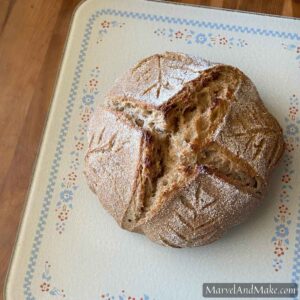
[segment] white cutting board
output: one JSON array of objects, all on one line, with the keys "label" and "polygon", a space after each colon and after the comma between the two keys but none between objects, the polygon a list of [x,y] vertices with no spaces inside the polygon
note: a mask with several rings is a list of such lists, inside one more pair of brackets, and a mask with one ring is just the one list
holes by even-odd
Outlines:
[{"label": "white cutting board", "polygon": [[[300,151],[299,147],[300,129],[300,20],[138,0],[90,0],[80,5],[74,16],[48,122],[9,272],[5,293],[8,300],[59,299],[77,300],[140,299],[146,300],[201,299],[203,282],[299,282],[300,268],[300,175]],[[100,103],[116,78],[143,57],[166,50],[183,52],[239,67],[254,81],[267,107],[283,127],[287,143],[287,150],[283,160],[271,178],[270,190],[263,206],[248,222],[235,228],[220,240],[205,247],[190,249],[169,249],[152,243],[143,236],[121,230],[101,206],[95,196],[88,188],[82,172],[83,156],[86,146],[85,130],[90,116],[95,106]]]}]

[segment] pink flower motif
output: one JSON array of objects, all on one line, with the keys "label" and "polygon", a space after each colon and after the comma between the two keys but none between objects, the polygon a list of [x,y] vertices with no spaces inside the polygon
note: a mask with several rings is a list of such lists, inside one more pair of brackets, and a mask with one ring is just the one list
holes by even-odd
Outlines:
[{"label": "pink flower motif", "polygon": [[[75,186],[78,176],[74,171],[69,172],[64,178],[63,176],[63,182],[67,188],[69,188],[73,186]],[[73,163],[76,165],[76,164],[78,160],[78,158],[76,161],[76,157]]]},{"label": "pink flower motif", "polygon": [[79,151],[83,149],[84,148],[84,144],[82,142],[78,141],[75,146],[75,148]]},{"label": "pink flower motif", "polygon": [[175,34],[175,37],[178,39],[182,39],[183,35],[184,35],[181,31],[177,31]]},{"label": "pink flower motif", "polygon": [[289,115],[291,118],[291,119],[295,120],[295,117],[299,110],[297,107],[293,106],[289,108]]},{"label": "pink flower motif", "polygon": [[279,257],[283,255],[284,255],[284,251],[283,247],[279,246],[276,246],[275,249],[274,254]]},{"label": "pink flower motif", "polygon": [[286,144],[286,149],[289,153],[294,151],[295,149],[293,144],[288,142]]},{"label": "pink flower motif", "polygon": [[228,42],[227,38],[225,37],[219,37],[219,44],[222,45],[226,45]]},{"label": "pink flower motif", "polygon": [[62,222],[68,219],[68,216],[69,210],[65,210],[63,211],[58,214],[58,218],[59,218],[61,222],[62,220]]},{"label": "pink flower motif", "polygon": [[102,22],[101,25],[103,28],[109,28],[110,26],[110,22],[109,22],[105,20],[105,21]]},{"label": "pink flower motif", "polygon": [[279,213],[282,214],[287,214],[288,210],[288,207],[284,204],[280,205],[279,205],[278,209],[279,207]]},{"label": "pink flower motif", "polygon": [[50,284],[45,282],[43,282],[40,286],[42,292],[48,292],[50,288]]},{"label": "pink flower motif", "polygon": [[289,174],[284,174],[282,177],[282,182],[287,183],[289,183],[291,180],[291,176],[290,178]]},{"label": "pink flower motif", "polygon": [[89,80],[89,86],[90,88],[95,87],[97,86],[98,82],[99,81],[94,78],[93,78]]},{"label": "pink flower motif", "polygon": [[91,111],[89,110],[85,110],[85,111],[81,113],[81,119],[84,123],[88,123],[90,119],[91,115]]},{"label": "pink flower motif", "polygon": [[75,181],[77,177],[78,176],[74,173],[76,172],[72,172],[68,174],[69,180],[71,181]]}]

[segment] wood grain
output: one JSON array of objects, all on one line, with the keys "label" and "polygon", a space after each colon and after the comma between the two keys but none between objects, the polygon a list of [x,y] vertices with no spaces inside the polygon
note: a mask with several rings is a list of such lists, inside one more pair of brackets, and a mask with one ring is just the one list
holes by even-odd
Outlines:
[{"label": "wood grain", "polygon": [[2,133],[0,137],[0,161],[1,165],[0,174],[0,226],[1,230],[0,251],[0,285],[2,289],[20,217],[30,181],[33,167],[37,154],[40,141],[52,94],[56,76],[70,20],[75,7],[79,0],[69,1],[60,0],[50,1],[24,0],[20,1],[16,0],[12,7],[6,6],[10,10],[9,15],[5,17],[6,21],[1,20],[0,24],[4,24],[0,38],[0,88],[1,92],[0,117],[0,129]]},{"label": "wood grain", "polygon": [[[64,44],[72,14],[79,0],[0,0],[0,133],[0,238],[0,289],[3,289],[5,276],[13,246],[21,213],[26,197],[46,118],[63,49]],[[300,17],[300,0],[267,0],[176,0],[176,2],[195,4],[275,14],[280,15]]]}]

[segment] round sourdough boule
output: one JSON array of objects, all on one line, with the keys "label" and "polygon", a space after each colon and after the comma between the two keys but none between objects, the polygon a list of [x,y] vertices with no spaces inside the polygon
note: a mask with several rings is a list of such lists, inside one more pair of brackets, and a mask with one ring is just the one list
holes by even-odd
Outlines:
[{"label": "round sourdough boule", "polygon": [[153,241],[166,246],[177,247],[189,247],[207,244],[219,238],[231,227],[242,222],[262,201],[266,189],[269,173],[282,155],[284,147],[282,131],[276,120],[265,108],[253,83],[238,69],[228,65],[211,63],[205,60],[178,53],[167,52],[160,55],[154,55],[141,61],[117,81],[107,96],[105,107],[98,107],[91,120],[88,131],[88,148],[85,160],[85,172],[89,186],[97,195],[104,207],[116,220],[121,227],[128,230],[143,233]]}]

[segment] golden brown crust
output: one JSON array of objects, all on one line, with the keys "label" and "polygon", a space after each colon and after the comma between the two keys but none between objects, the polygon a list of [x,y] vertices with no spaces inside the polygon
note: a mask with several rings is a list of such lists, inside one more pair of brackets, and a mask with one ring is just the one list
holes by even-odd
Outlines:
[{"label": "golden brown crust", "polygon": [[[146,234],[151,240],[166,246],[179,247],[189,247],[207,244],[219,238],[231,227],[242,222],[262,201],[267,185],[269,173],[281,156],[284,149],[282,131],[278,123],[264,106],[254,85],[239,69],[227,65],[217,64],[183,54],[167,52],[144,59],[128,72],[116,83],[107,97],[107,109],[99,108],[94,115],[89,128],[89,148],[86,158],[86,176],[89,184],[104,206],[124,229]],[[108,192],[107,186],[112,187]]]},{"label": "golden brown crust", "polygon": [[88,143],[89,147],[85,157],[85,173],[89,184],[92,190],[97,194],[103,205],[121,226],[124,215],[128,208],[135,193],[139,180],[139,171],[141,163],[142,152],[145,151],[145,135],[142,130],[133,126],[120,114],[101,107],[98,107],[91,120],[88,131]]},{"label": "golden brown crust", "polygon": [[248,78],[244,76],[240,86],[236,93],[236,97],[238,101],[234,102],[226,117],[226,121],[222,127],[215,136],[216,141],[235,155],[248,162],[266,182],[269,170],[274,167],[276,163],[282,154],[284,145],[282,131],[278,123],[272,115],[267,110],[263,104],[255,87]]},{"label": "golden brown crust", "polygon": [[115,84],[108,95],[108,98],[122,97],[130,99],[146,107],[154,108],[158,108],[166,103],[183,88],[186,83],[198,78],[201,73],[210,66],[214,64],[206,60],[185,55],[180,53],[167,52],[163,54],[156,54],[144,59],[131,69],[122,77]]},{"label": "golden brown crust", "polygon": [[203,245],[210,243],[222,236],[227,229],[242,222],[257,206],[261,199],[238,190],[233,186],[225,182],[216,176],[208,173],[204,168],[200,168],[195,176],[187,183],[185,187],[169,196],[168,206],[166,205],[155,215],[146,222],[143,226],[144,233],[152,240],[166,246],[177,247],[191,247]]}]

